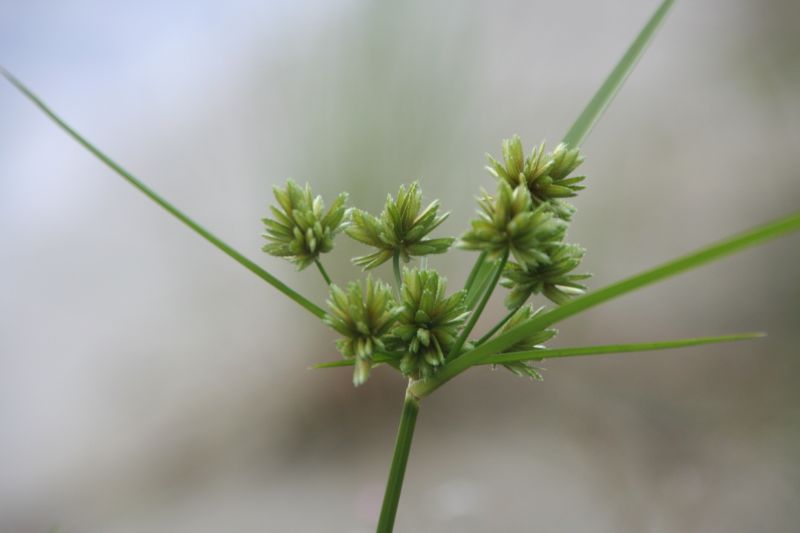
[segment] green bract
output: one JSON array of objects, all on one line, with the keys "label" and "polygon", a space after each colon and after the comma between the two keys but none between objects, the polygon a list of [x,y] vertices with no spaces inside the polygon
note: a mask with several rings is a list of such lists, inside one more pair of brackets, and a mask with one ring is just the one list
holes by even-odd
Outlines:
[{"label": "green bract", "polygon": [[496,196],[492,197],[486,193],[478,200],[480,208],[479,217],[471,222],[471,229],[461,237],[457,245],[464,249],[484,251],[496,258],[503,256],[508,250],[521,265],[549,264],[550,259],[546,251],[546,247],[563,239],[567,226],[566,222],[554,215],[548,203],[534,208],[529,190],[522,184],[513,189],[506,181],[499,181]]},{"label": "green bract", "polygon": [[347,193],[340,193],[329,209],[324,214],[324,204],[321,196],[313,197],[309,184],[301,189],[293,180],[287,180],[285,188],[273,187],[273,193],[281,208],[270,206],[274,219],[266,218],[262,219],[267,231],[263,236],[271,242],[263,246],[263,251],[276,256],[287,258],[302,270],[315,261],[321,253],[326,253],[332,250],[334,237],[343,227],[345,221]]},{"label": "green bract", "polygon": [[496,177],[514,187],[524,184],[529,190],[535,207],[549,202],[557,216],[568,220],[574,212],[574,207],[559,199],[572,197],[585,187],[579,184],[586,178],[584,176],[568,177],[584,160],[577,148],[569,148],[561,142],[551,153],[545,153],[545,142],[535,147],[526,159],[521,140],[517,135],[503,141],[503,151],[504,165],[487,154],[489,165],[485,168]]},{"label": "green bract", "polygon": [[346,230],[347,235],[358,241],[378,249],[376,252],[353,259],[353,262],[367,270],[380,265],[398,254],[407,263],[411,256],[445,253],[455,239],[449,238],[425,239],[426,236],[446,219],[449,213],[437,215],[439,204],[438,200],[431,203],[420,213],[422,194],[416,181],[406,190],[405,186],[400,187],[396,200],[389,194],[384,208],[379,218],[359,209],[352,210],[352,223]]},{"label": "green bract", "polygon": [[[509,353],[543,349],[545,347],[540,345],[558,334],[556,329],[546,328],[531,333],[522,339],[505,349],[502,353]],[[540,314],[544,311],[543,307],[534,310],[533,306],[529,305],[517,310],[501,330],[501,334],[505,333],[515,328],[524,324]],[[538,369],[527,362],[516,362],[502,365],[507,369],[519,376],[523,376],[530,377],[539,381],[543,379]]]},{"label": "green bract", "polygon": [[542,294],[556,304],[563,304],[570,298],[583,293],[586,287],[578,282],[592,276],[588,274],[569,274],[579,266],[585,252],[583,248],[575,244],[553,243],[545,249],[550,261],[536,265],[528,265],[524,267],[514,263],[507,264],[500,285],[512,289],[505,301],[505,305],[510,309],[514,309],[524,304],[532,294]]},{"label": "green bract", "polygon": [[374,353],[385,351],[384,338],[394,321],[396,315],[399,311],[392,296],[390,287],[381,281],[373,281],[369,275],[366,281],[366,290],[362,291],[361,283],[354,281],[349,283],[346,292],[335,285],[330,286],[330,296],[327,303],[332,312],[324,317],[324,322],[344,336],[336,342],[338,350],[346,359],[355,359],[355,366],[353,381],[356,386],[365,382],[369,374]]},{"label": "green bract", "polygon": [[415,379],[430,377],[439,366],[445,363],[445,356],[454,345],[459,329],[469,314],[466,310],[464,303],[465,291],[459,291],[445,298],[446,280],[433,270],[405,269],[403,273],[403,283],[401,291],[401,309],[387,343],[391,349],[399,351],[401,355],[399,367],[404,374]]}]

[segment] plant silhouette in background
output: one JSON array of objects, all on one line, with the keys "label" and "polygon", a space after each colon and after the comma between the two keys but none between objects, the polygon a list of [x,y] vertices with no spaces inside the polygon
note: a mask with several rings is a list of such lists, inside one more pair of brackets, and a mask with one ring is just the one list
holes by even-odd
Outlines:
[{"label": "plant silhouette in background", "polygon": [[[347,205],[347,193],[338,194],[327,210],[321,197],[313,195],[309,184],[302,187],[289,179],[284,188],[273,188],[277,205],[270,207],[270,216],[263,219],[267,253],[287,259],[301,270],[315,263],[330,292],[325,311],[194,221],[112,160],[63,121],[32,92],[4,69],[3,75],[64,130],[118,174],[205,239],[334,329],[341,336],[335,343],[343,359],[316,365],[318,369],[353,365],[353,384],[364,385],[374,367],[383,366],[398,371],[408,379],[395,448],[377,530],[390,533],[394,523],[420,402],[450,380],[473,366],[502,365],[516,375],[542,379],[534,363],[551,358],[656,350],[751,339],[760,335],[753,333],[653,342],[551,349],[543,345],[557,334],[551,325],[624,294],[768,240],[800,229],[800,212],[731,237],[595,291],[586,291],[587,274],[578,272],[585,249],[566,241],[568,227],[576,210],[566,201],[584,189],[585,176],[574,174],[584,160],[579,146],[616,94],[674,2],[664,0],[561,141],[551,152],[541,142],[526,157],[521,139],[515,136],[502,142],[502,163],[489,155],[487,168],[495,181],[493,194],[484,191],[478,200],[479,213],[460,238],[431,235],[447,217],[435,199],[423,209],[423,195],[417,182],[400,187],[396,197],[389,195],[379,217]],[[366,271],[392,260],[393,281],[389,283],[370,274],[341,286],[334,284],[322,264],[322,255],[333,251],[336,238],[344,234],[374,250],[351,261]],[[454,247],[478,253],[464,287],[449,292],[444,275],[427,267],[425,256],[450,252]],[[480,336],[473,335],[474,327],[498,286],[509,290],[504,299],[509,313]],[[552,307],[532,305],[529,300],[538,296],[548,299]]]}]

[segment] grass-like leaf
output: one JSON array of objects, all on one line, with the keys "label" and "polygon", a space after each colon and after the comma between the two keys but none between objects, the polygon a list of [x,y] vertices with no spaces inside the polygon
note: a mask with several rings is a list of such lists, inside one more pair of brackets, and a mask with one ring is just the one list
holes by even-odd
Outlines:
[{"label": "grass-like leaf", "polygon": [[564,137],[563,142],[571,147],[578,147],[599,118],[609,105],[629,75],[673,5],[675,0],[664,0],[646,24],[586,107],[576,120]]},{"label": "grass-like leaf", "polygon": [[[765,333],[743,333],[739,334],[650,342],[576,347],[532,350],[521,352],[514,352],[488,356],[476,363],[477,365],[500,364],[579,356],[604,355],[672,349],[711,344],[750,340],[764,337]],[[321,369],[353,366],[354,360],[340,360],[320,363],[312,366],[311,369]],[[379,362],[383,358],[378,356],[375,360]]]},{"label": "grass-like leaf", "polygon": [[124,179],[164,209],[223,252],[310,312],[321,319],[325,314],[324,310],[289,287],[274,276],[236,250],[189,217],[169,202],[159,195],[97,148],[52,111],[44,102],[21,82],[0,66],[0,73],[70,136]]},{"label": "grass-like leaf", "polygon": [[338,360],[331,361],[315,364],[309,367],[309,369],[319,369],[334,368],[354,366],[355,360],[340,359]]},{"label": "grass-like leaf", "polygon": [[[355,359],[340,359],[332,361],[320,363],[310,366],[309,369],[318,369],[333,368],[353,366],[355,363]],[[391,364],[396,362],[402,354],[392,356],[392,355],[377,353],[370,359],[375,363],[384,363]]]},{"label": "grass-like leaf", "polygon": [[764,337],[765,333],[743,333],[723,336],[705,337],[643,343],[620,344],[534,350],[522,352],[507,353],[488,357],[477,364],[506,364],[510,363],[579,356],[604,355],[672,349],[711,344],[749,340]]},{"label": "grass-like leaf", "polygon": [[763,242],[800,229],[800,211],[796,213],[723,240],[694,252],[580,297],[540,315],[526,323],[491,340],[453,360],[442,368],[433,378],[418,382],[411,388],[411,392],[419,397],[425,396],[458,374],[489,356],[500,352],[534,332],[539,331],[555,323],[619,296],[726,256]]}]

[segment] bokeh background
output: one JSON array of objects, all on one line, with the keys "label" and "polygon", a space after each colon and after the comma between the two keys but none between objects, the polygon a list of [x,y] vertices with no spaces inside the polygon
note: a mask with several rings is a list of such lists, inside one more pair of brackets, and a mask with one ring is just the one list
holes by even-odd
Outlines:
[{"label": "bokeh background", "polygon": [[[308,365],[336,357],[332,334],[278,293],[170,218],[89,155],[3,81],[0,91],[0,532],[40,533],[57,524],[61,533],[308,531],[365,532],[373,529],[388,469],[404,383],[384,369],[355,391],[347,369],[310,371]],[[527,143],[559,139],[654,8],[656,1],[470,2],[260,1],[131,2],[0,0],[0,60],[84,134],[192,216],[319,303],[326,297],[316,271],[301,271],[261,253],[261,219],[271,201],[271,187],[288,177],[310,182],[326,198],[348,189],[353,203],[375,212],[399,184],[419,178],[428,199],[439,198],[452,215],[439,234],[459,235],[474,212],[474,194],[493,183],[482,167],[484,152],[500,153],[500,139],[518,132]],[[401,531],[789,532],[800,524],[800,320],[799,236],[790,236],[634,294],[563,323],[555,345],[637,341],[760,330],[769,338],[737,345],[549,362],[543,384],[501,373],[474,369],[423,403],[396,526]],[[589,247],[585,263],[593,288],[798,208],[800,197],[800,4],[789,0],[679,2],[632,77],[584,145],[589,188],[580,198],[569,239]],[[326,263],[338,283],[359,276],[347,258],[364,250],[342,238]],[[431,260],[457,287],[465,278],[473,256],[459,251]],[[503,313],[499,298],[491,304],[482,327]]]}]

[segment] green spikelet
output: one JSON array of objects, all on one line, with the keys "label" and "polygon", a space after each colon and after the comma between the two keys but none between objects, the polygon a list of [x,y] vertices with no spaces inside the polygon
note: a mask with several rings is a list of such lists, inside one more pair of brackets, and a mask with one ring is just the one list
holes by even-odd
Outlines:
[{"label": "green spikelet", "polygon": [[396,350],[401,354],[399,367],[404,374],[415,379],[430,377],[445,360],[445,356],[454,345],[459,331],[468,315],[464,303],[465,291],[460,291],[446,297],[446,280],[433,270],[404,269],[401,295],[401,310],[398,315],[388,343],[391,349]]},{"label": "green spikelet", "polygon": [[374,268],[392,258],[395,253],[399,253],[401,258],[407,263],[411,256],[421,256],[444,253],[448,250],[454,239],[450,238],[427,239],[425,237],[445,220],[450,213],[438,214],[439,202],[435,201],[422,210],[422,195],[418,183],[414,182],[407,189],[401,185],[396,200],[389,195],[381,215],[377,218],[365,211],[354,209],[352,213],[352,223],[346,230],[347,235],[360,242],[378,249],[374,253],[354,258],[352,262],[366,270]]},{"label": "green spikelet", "polygon": [[361,284],[356,281],[349,283],[346,292],[335,285],[330,286],[330,296],[327,303],[332,312],[323,318],[326,324],[344,336],[336,342],[338,350],[347,359],[355,359],[355,367],[353,381],[356,386],[363,384],[368,377],[374,353],[385,351],[384,341],[400,309],[395,303],[388,285],[380,281],[374,281],[368,276],[366,282],[366,289],[362,290]]},{"label": "green spikelet", "polygon": [[262,247],[263,251],[275,256],[283,257],[297,265],[301,271],[316,260],[320,254],[331,252],[335,235],[342,230],[346,222],[346,207],[347,193],[341,193],[325,213],[322,197],[313,197],[309,184],[302,188],[291,180],[287,180],[285,188],[273,187],[273,193],[280,207],[270,206],[273,217],[261,219],[267,229],[263,236],[270,242]]}]

